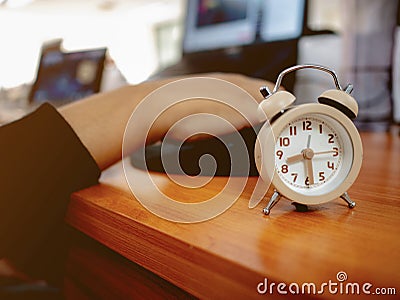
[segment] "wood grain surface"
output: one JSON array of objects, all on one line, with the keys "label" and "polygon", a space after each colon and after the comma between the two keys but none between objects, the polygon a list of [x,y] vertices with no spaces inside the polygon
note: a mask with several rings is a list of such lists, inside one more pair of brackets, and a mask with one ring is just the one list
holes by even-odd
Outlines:
[{"label": "wood grain surface", "polygon": [[[358,205],[351,211],[341,199],[313,207],[309,212],[297,212],[288,200],[282,199],[273,209],[269,216],[263,216],[262,209],[266,204],[267,198],[254,209],[248,209],[248,202],[257,178],[250,178],[246,188],[234,205],[224,213],[208,221],[194,224],[174,223],[160,218],[146,210],[129,192],[120,163],[104,173],[100,184],[73,194],[66,219],[69,224],[132,261],[151,271],[193,295],[202,298],[222,298],[243,299],[258,298],[257,285],[267,279],[269,283],[315,283],[317,287],[328,280],[339,283],[335,275],[341,271],[347,273],[347,280],[342,283],[372,283],[371,293],[378,287],[393,287],[400,292],[400,136],[389,133],[363,133],[364,159],[360,175],[348,193]],[[160,184],[161,190],[182,201],[203,200],[221,190],[227,178],[215,178],[203,188],[193,190],[178,187],[162,174],[152,174],[153,179]],[[307,295],[308,298],[339,298],[348,299],[350,295],[332,294],[325,289],[323,295]],[[272,294],[262,295],[273,299],[280,296],[275,288]],[[139,181],[142,177],[141,171],[131,169]],[[147,197],[158,197],[150,189]],[[382,299],[394,299],[398,296],[382,296]],[[368,295],[367,299],[373,299],[373,295]],[[273,192],[270,188],[267,197]]]}]

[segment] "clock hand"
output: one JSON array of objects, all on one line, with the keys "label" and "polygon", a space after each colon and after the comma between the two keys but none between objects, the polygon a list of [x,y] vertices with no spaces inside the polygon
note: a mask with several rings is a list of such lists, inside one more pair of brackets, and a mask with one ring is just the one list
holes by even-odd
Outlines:
[{"label": "clock hand", "polygon": [[[295,163],[300,161],[304,159],[311,159],[314,155],[315,154],[312,149],[308,148],[305,149],[299,154],[294,155],[286,158],[286,162],[289,164]],[[309,141],[311,136],[311,134],[308,139]]]},{"label": "clock hand", "polygon": [[314,155],[324,154],[333,153],[337,152],[337,150],[328,150],[326,151],[314,152]]},{"label": "clock hand", "polygon": [[305,160],[306,174],[308,178],[310,186],[311,185],[315,184],[314,183],[313,167],[312,160],[314,153],[312,149],[308,148],[304,150],[303,149],[303,153]]},{"label": "clock hand", "polygon": [[307,148],[310,148],[311,136],[311,134],[309,134],[307,142]]},{"label": "clock hand", "polygon": [[286,162],[289,164],[295,163],[300,161],[304,159],[304,157],[303,153],[299,153],[301,154],[297,154],[286,158]]},{"label": "clock hand", "polygon": [[[290,156],[286,158],[286,162],[289,164],[293,163],[298,162],[304,159],[312,159],[312,158],[314,155],[313,149],[307,148],[303,150],[302,150],[300,154],[295,154],[297,155]],[[310,141],[310,138],[309,139]]]},{"label": "clock hand", "polygon": [[312,159],[306,159],[306,172],[309,179],[309,184],[312,185],[314,184],[314,180],[313,169]]}]

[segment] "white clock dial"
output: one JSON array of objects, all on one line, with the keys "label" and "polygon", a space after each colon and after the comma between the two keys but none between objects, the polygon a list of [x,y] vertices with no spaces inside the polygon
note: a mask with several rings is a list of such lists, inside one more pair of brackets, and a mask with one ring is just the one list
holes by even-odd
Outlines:
[{"label": "white clock dial", "polygon": [[353,158],[353,148],[349,135],[342,125],[334,119],[326,115],[314,113],[301,116],[294,119],[286,125],[276,138],[275,153],[275,163],[276,173],[287,187],[296,192],[301,194],[318,196],[330,192],[342,183],[348,174],[352,164]]}]

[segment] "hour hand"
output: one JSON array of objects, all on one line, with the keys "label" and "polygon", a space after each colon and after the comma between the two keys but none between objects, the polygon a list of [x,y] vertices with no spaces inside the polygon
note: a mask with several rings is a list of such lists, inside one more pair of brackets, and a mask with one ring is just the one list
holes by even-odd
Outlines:
[{"label": "hour hand", "polygon": [[299,153],[301,154],[297,154],[286,158],[286,162],[289,164],[295,163],[300,161],[304,159],[304,157],[303,153]]}]

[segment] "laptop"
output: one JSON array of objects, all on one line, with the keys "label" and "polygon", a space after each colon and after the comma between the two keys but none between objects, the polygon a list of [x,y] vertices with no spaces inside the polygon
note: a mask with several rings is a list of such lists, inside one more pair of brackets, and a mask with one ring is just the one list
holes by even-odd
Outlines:
[{"label": "laptop", "polygon": [[0,126],[20,118],[33,110],[43,103],[48,102],[57,107],[99,92],[101,88],[102,80],[107,49],[103,48],[72,52],[62,52],[59,42],[58,44],[43,47],[41,57],[38,66],[36,80],[31,84],[25,84],[6,90],[0,90]]},{"label": "laptop", "polygon": [[65,52],[55,49],[48,51],[43,51],[39,62],[36,79],[31,88],[28,98],[29,104],[35,106],[44,102],[49,102],[56,106],[59,106],[72,101],[80,99],[99,92],[100,91],[107,49],[105,48],[98,48],[89,50],[73,52]]}]

